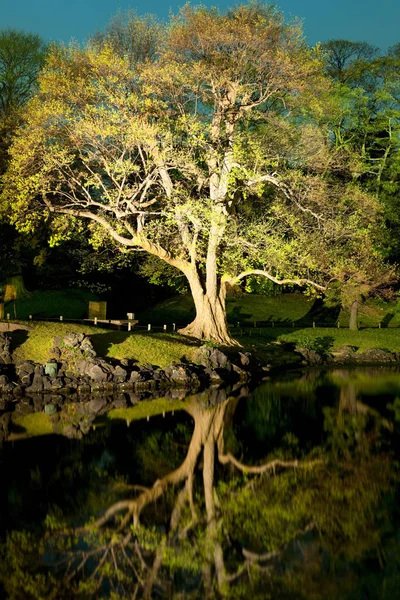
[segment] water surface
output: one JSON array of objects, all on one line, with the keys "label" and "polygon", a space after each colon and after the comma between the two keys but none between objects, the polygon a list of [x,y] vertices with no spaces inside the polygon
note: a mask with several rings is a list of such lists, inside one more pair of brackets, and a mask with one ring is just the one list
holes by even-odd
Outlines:
[{"label": "water surface", "polygon": [[[400,374],[397,369],[359,368],[322,371],[312,370],[266,381],[252,391],[247,388],[204,392],[174,404],[171,412],[163,403],[160,415],[153,415],[156,404],[146,404],[108,413],[91,423],[82,439],[69,439],[62,435],[48,435],[6,442],[1,452],[2,486],[1,525],[3,540],[0,574],[7,598],[246,598],[347,599],[398,598],[399,574],[398,450],[400,411]],[[69,424],[81,418],[72,407],[65,407],[59,421]]]}]

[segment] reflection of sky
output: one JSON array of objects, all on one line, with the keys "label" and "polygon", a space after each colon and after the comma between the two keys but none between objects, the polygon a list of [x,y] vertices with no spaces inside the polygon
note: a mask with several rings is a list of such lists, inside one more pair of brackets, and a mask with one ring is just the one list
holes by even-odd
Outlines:
[{"label": "reflection of sky", "polygon": [[[38,33],[46,39],[60,40],[67,42],[72,38],[83,40],[98,30],[102,29],[109,20],[120,9],[135,8],[141,14],[151,12],[165,19],[171,10],[175,12],[185,1],[167,0],[154,0],[150,3],[143,0],[68,0],[2,0],[1,7],[0,28],[10,27]],[[400,19],[400,3],[396,0],[382,0],[378,3],[374,0],[310,0],[279,0],[275,2],[287,17],[300,17],[304,23],[304,29],[310,44],[334,38],[349,39],[355,41],[367,41],[385,50],[389,46],[399,42],[398,23]],[[216,5],[223,9],[236,4],[235,0],[203,0],[202,5]]]}]

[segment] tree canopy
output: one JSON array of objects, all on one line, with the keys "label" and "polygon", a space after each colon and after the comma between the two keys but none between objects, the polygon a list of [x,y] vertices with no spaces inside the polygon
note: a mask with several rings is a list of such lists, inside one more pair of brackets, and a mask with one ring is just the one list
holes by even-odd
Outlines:
[{"label": "tree canopy", "polygon": [[[106,232],[124,252],[140,248],[186,275],[196,306],[196,319],[181,332],[223,343],[232,343],[225,318],[225,286],[255,273],[279,283],[292,282],[324,292],[331,282],[345,283],[374,266],[375,273],[383,266],[376,246],[380,206],[356,183],[350,162],[332,143],[326,111],[334,110],[330,82],[323,74],[322,54],[306,46],[299,23],[287,23],[276,9],[256,2],[223,12],[188,5],[163,28],[154,23],[159,47],[155,53],[152,35],[148,53],[143,35],[139,35],[137,52],[132,41],[128,54],[115,29],[84,47],[54,48],[39,79],[39,90],[26,108],[25,121],[12,147],[12,161],[4,181],[3,204],[12,210],[12,220],[21,231],[31,231],[45,219],[53,218],[54,242],[68,234],[70,219],[87,219],[94,244],[100,246]],[[133,15],[132,31],[143,32],[142,21]]]}]

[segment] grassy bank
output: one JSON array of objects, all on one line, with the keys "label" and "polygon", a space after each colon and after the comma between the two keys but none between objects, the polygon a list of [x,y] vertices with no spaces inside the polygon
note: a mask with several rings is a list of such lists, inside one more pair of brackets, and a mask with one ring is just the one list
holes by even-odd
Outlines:
[{"label": "grassy bank", "polygon": [[[140,364],[148,363],[162,367],[179,360],[184,356],[190,360],[196,347],[201,343],[172,333],[160,333],[112,331],[93,326],[69,323],[51,322],[35,322],[26,330],[11,332],[14,361],[25,359],[43,363],[48,359],[54,337],[63,336],[70,332],[82,332],[90,336],[94,347],[99,356],[117,359],[129,358],[134,359]],[[363,329],[357,332],[352,332],[347,329],[327,328],[303,328],[299,327],[283,328],[276,327],[256,328],[232,329],[233,335],[246,350],[258,350],[260,357],[267,345],[273,342],[290,342],[311,347],[314,343],[323,344],[329,351],[344,345],[354,346],[361,351],[371,348],[379,348],[400,352],[400,329]]]},{"label": "grassy bank", "polygon": [[19,330],[11,333],[13,354],[14,360],[18,361],[23,359],[43,363],[49,358],[49,354],[55,336],[64,336],[70,332],[81,332],[90,336],[95,350],[99,356],[118,359],[131,358],[142,364],[150,363],[157,366],[164,367],[173,362],[181,359],[184,354],[189,359],[193,351],[198,344],[191,340],[183,338],[177,334],[168,333],[164,334],[115,331],[93,326],[72,323],[50,322],[35,322],[30,324],[27,330]]}]

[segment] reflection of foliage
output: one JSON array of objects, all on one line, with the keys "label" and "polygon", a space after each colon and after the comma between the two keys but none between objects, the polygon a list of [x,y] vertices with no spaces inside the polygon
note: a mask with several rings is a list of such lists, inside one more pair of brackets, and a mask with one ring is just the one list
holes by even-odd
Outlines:
[{"label": "reflection of foliage", "polygon": [[394,418],[396,422],[400,422],[400,397],[397,396],[394,400],[393,403],[389,403],[387,406],[388,409],[394,412]]},{"label": "reflection of foliage", "polygon": [[[145,476],[159,478],[149,487],[121,483],[116,495],[115,477],[99,495],[106,509],[94,504],[87,490],[99,490],[97,475],[85,487],[84,468],[79,478],[81,501],[88,497],[89,504],[83,504],[86,524],[77,528],[73,505],[64,517],[56,506],[47,518],[47,535],[38,540],[30,533],[10,533],[0,564],[0,572],[10,598],[118,597],[150,598],[160,596],[189,599],[218,598],[331,599],[360,597],[363,584],[380,571],[380,564],[387,563],[390,590],[395,579],[397,545],[391,529],[396,503],[397,466],[383,447],[379,413],[357,414],[351,412],[353,404],[341,402],[338,407],[324,410],[326,443],[305,453],[302,460],[293,459],[293,447],[298,455],[297,438],[289,431],[280,433],[286,440],[259,464],[244,464],[231,453],[236,440],[228,432],[239,399],[225,400],[214,406],[207,406],[193,398],[186,408],[195,423],[190,441],[186,424],[176,428],[174,434],[157,430],[146,436],[138,461],[146,466]],[[277,425],[269,433],[275,436],[281,425],[282,411],[278,396],[273,396],[264,417]],[[377,597],[381,597],[385,580],[371,582]],[[109,459],[100,456],[95,459],[100,470]],[[179,447],[185,440],[188,446],[185,458]],[[217,472],[221,475],[218,482],[213,481]],[[233,442],[226,447],[226,438]]]}]

